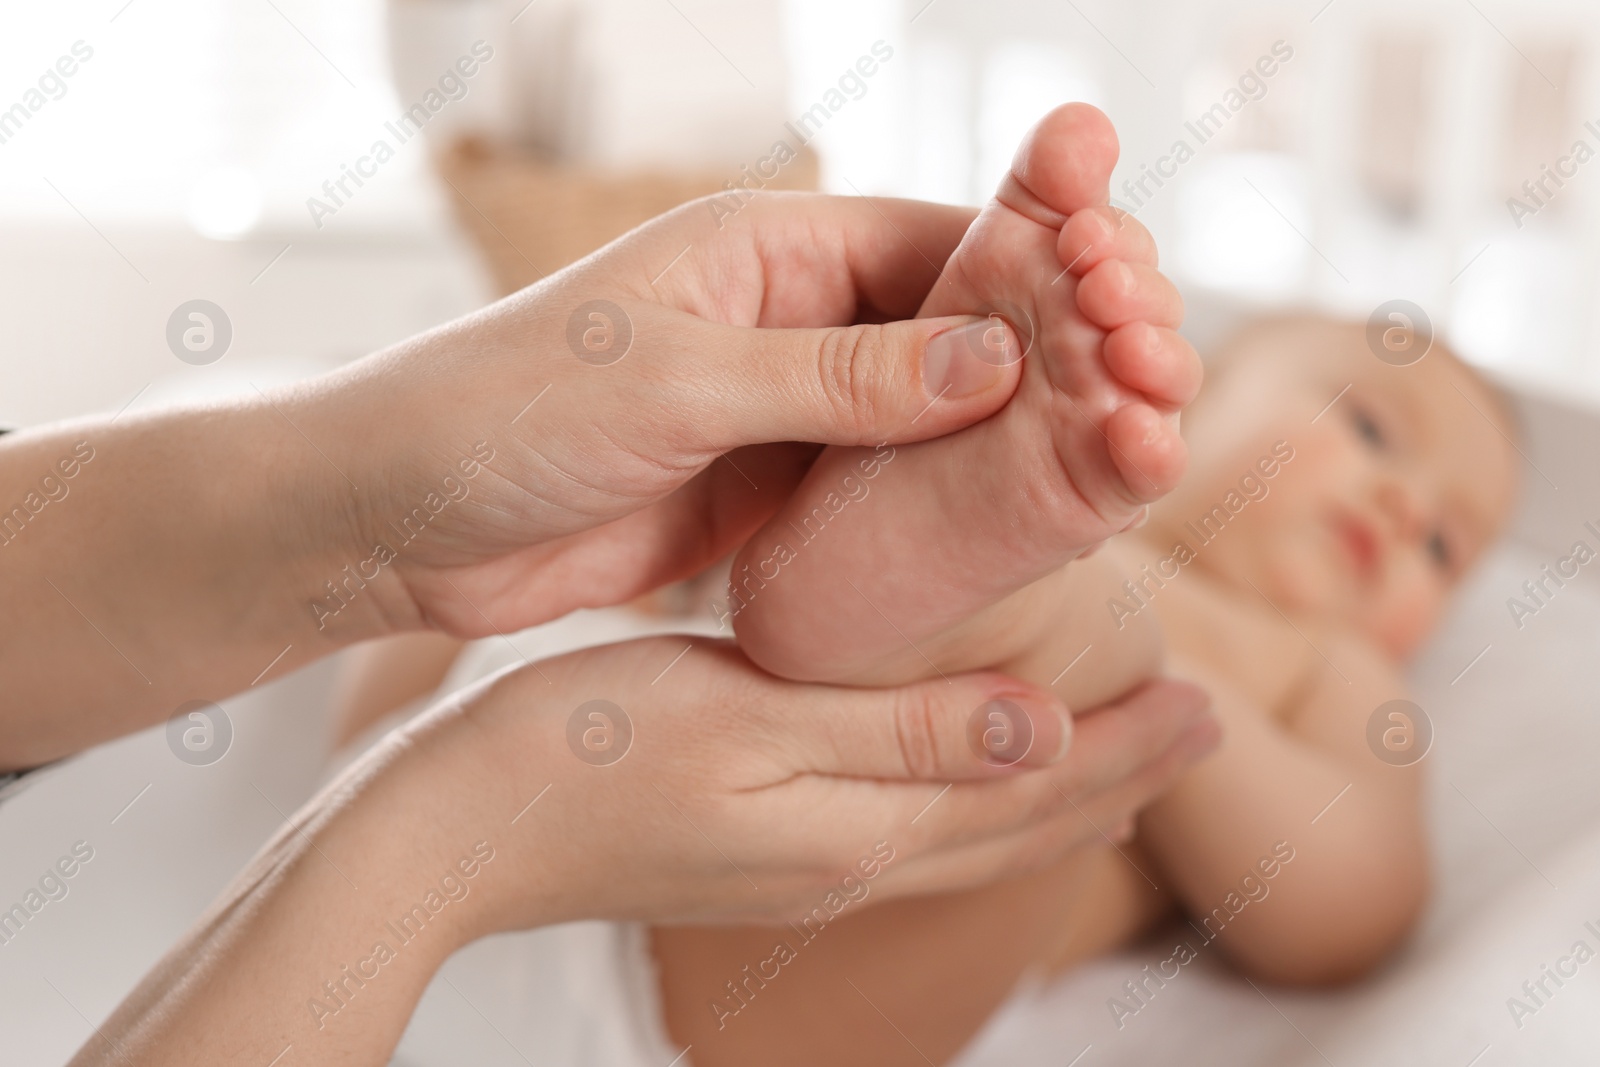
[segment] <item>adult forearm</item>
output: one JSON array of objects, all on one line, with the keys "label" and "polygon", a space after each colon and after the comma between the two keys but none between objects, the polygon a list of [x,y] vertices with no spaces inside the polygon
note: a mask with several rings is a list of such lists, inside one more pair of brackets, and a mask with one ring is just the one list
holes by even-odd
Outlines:
[{"label": "adult forearm", "polygon": [[[73,1065],[118,1064],[268,1063],[385,1065],[430,979],[454,950],[483,932],[478,910],[491,881],[505,878],[505,826],[478,825],[472,817],[427,811],[433,790],[418,788],[411,769],[389,777],[365,771],[334,786],[303,808],[179,943],[85,1043]],[[435,763],[431,754],[410,751],[399,759]],[[536,887],[521,887],[529,911]]]},{"label": "adult forearm", "polygon": [[354,553],[353,488],[313,442],[330,432],[284,399],[258,398],[224,408],[83,421],[0,438],[0,601],[8,609],[0,615],[0,769],[37,764],[170,716],[186,702],[222,698],[382,628],[386,607],[376,594],[351,607],[336,630],[319,629],[310,606]]}]

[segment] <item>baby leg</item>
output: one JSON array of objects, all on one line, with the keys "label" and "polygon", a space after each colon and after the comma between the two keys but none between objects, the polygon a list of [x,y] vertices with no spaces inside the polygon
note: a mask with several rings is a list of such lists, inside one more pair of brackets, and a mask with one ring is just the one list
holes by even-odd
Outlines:
[{"label": "baby leg", "polygon": [[[1104,115],[1086,105],[1066,105],[1043,119],[1026,138],[1002,187],[965,236],[924,305],[923,315],[978,314],[996,317],[938,339],[929,361],[1027,359],[1022,379],[1008,407],[978,425],[940,439],[895,449],[825,449],[789,503],[748,543],[733,567],[729,608],[741,646],[757,663],[787,678],[885,684],[931,673],[932,646],[952,643],[957,625],[1137,521],[1144,505],[1171,489],[1184,468],[1185,451],[1172,416],[1199,388],[1198,358],[1176,332],[1182,301],[1158,271],[1148,233],[1106,206],[1117,141]],[[972,630],[962,630],[967,656],[987,666],[1009,658],[989,629],[984,647],[971,647]]]}]

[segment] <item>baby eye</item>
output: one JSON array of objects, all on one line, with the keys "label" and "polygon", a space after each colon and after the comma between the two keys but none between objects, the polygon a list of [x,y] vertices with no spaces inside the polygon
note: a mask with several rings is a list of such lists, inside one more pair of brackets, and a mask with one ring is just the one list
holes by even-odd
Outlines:
[{"label": "baby eye", "polygon": [[1426,544],[1426,550],[1429,556],[1438,567],[1447,571],[1452,568],[1454,561],[1454,554],[1449,544],[1441,532],[1436,531],[1428,537]]},{"label": "baby eye", "polygon": [[1386,446],[1387,440],[1382,430],[1375,421],[1362,409],[1352,406],[1351,411],[1352,423],[1358,435],[1369,444],[1377,448],[1382,448]]}]

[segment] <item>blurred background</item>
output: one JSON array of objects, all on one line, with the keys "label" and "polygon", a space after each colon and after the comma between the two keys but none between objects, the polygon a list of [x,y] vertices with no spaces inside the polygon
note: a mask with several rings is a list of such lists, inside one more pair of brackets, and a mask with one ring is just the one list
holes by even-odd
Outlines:
[{"label": "blurred background", "polygon": [[[1600,9],[1587,0],[366,0],[85,0],[6,7],[0,26],[0,426],[16,427],[288,383],[372,351],[533,282],[674,203],[739,184],[981,203],[995,186],[1024,130],[1054,103],[1084,99],[1108,111],[1122,137],[1113,195],[1154,232],[1202,344],[1241,314],[1307,304],[1364,319],[1386,300],[1412,300],[1459,351],[1528,398],[1562,398],[1530,427],[1540,468],[1571,491],[1525,510],[1519,534],[1535,555],[1505,563],[1471,593],[1487,617],[1590,502],[1598,429],[1589,413],[1600,393]],[[107,746],[57,771],[0,809],[0,903],[9,904],[79,838],[97,849],[69,896],[0,950],[0,1060],[20,1064],[60,1063],[319,780],[329,754],[324,711],[336,664],[324,664],[224,701],[236,729],[225,761],[207,767],[175,761],[159,729]],[[1540,806],[1503,781],[1483,803],[1494,827],[1452,830],[1459,853],[1509,882],[1527,872],[1503,840],[1538,856],[1567,840],[1547,821],[1551,803],[1569,819],[1595,815],[1586,765],[1571,764]],[[518,1062],[461,1005],[433,1009],[476,1062]],[[1600,603],[1570,597],[1561,664],[1593,662]],[[1420,670],[1442,689],[1484,639],[1458,626]],[[183,351],[170,326],[191,300],[209,301],[209,338]],[[1490,708],[1527,698],[1507,674],[1462,698]],[[1540,723],[1566,723],[1580,712],[1546,700]],[[780,140],[795,158],[769,166]]]},{"label": "blurred background", "polygon": [[[1595,361],[1598,180],[1572,155],[1577,141],[1600,151],[1600,85],[1592,62],[1600,19],[1582,0],[1047,2],[1036,0],[368,0],[109,0],[61,5],[13,5],[0,46],[8,120],[0,129],[0,303],[13,349],[0,370],[0,420],[24,424],[90,410],[161,400],[167,391],[346,360],[463,311],[510,284],[538,278],[646,212],[739,179],[796,129],[809,136],[804,160],[784,168],[775,184],[980,203],[994,187],[1024,129],[1053,102],[1083,98],[1109,111],[1123,137],[1117,199],[1151,228],[1186,292],[1251,305],[1314,303],[1364,316],[1384,299],[1414,299],[1470,358],[1567,393],[1600,394],[1600,364]],[[222,306],[235,330],[226,360],[197,374],[174,362],[163,337],[170,312],[194,297]],[[425,134],[402,143],[389,130],[478,40],[493,52],[455,97],[427,114]],[[385,138],[392,157],[336,206],[325,191]],[[76,43],[93,57],[15,109]],[[840,92],[840,79],[878,43],[893,57]],[[823,120],[796,122],[820,103]]]}]

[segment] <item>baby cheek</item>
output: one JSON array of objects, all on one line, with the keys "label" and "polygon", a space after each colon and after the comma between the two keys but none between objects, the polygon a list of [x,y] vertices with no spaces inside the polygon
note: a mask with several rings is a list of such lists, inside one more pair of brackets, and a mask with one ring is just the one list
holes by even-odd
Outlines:
[{"label": "baby cheek", "polygon": [[1322,425],[1310,427],[1296,427],[1293,433],[1284,433],[1284,438],[1294,449],[1294,459],[1282,469],[1282,475],[1307,483],[1309,492],[1328,495],[1351,484],[1352,480],[1360,477],[1371,455],[1333,416],[1331,411]]}]

